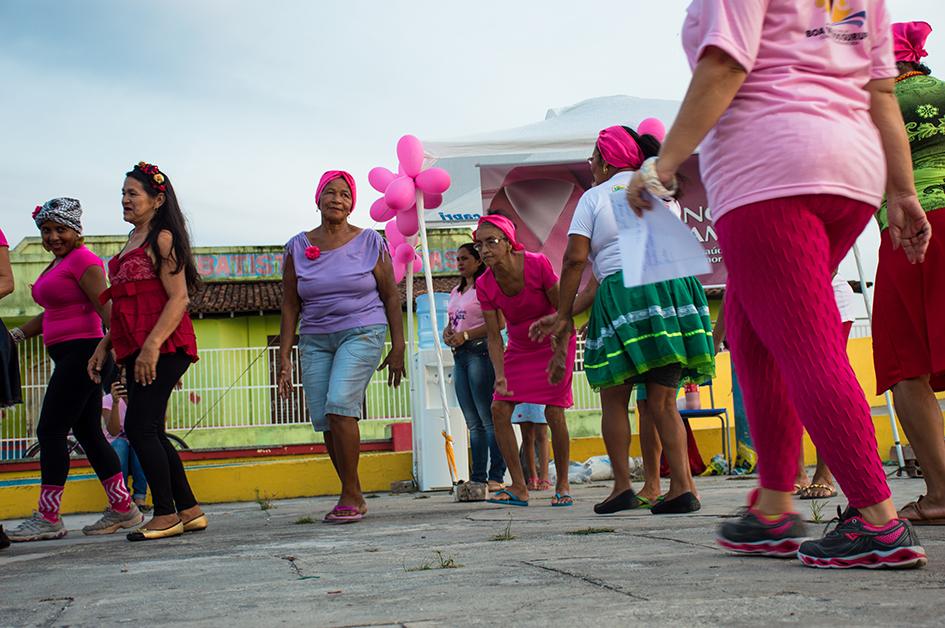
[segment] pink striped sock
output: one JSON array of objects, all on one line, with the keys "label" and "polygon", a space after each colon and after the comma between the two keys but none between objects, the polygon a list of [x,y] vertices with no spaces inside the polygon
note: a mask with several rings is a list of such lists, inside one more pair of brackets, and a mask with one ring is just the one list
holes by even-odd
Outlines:
[{"label": "pink striped sock", "polygon": [[55,524],[59,519],[59,514],[64,486],[49,485],[43,484],[41,489],[38,506],[39,513],[48,521]]},{"label": "pink striped sock", "polygon": [[102,482],[102,483],[109,501],[110,507],[114,510],[120,512],[126,512],[130,509],[132,500],[125,484],[125,479],[120,472]]}]

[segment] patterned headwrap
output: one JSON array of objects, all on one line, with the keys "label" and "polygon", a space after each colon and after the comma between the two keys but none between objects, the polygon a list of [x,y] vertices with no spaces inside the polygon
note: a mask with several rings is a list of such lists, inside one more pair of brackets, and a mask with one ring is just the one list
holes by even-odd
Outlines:
[{"label": "patterned headwrap", "polygon": [[75,230],[80,236],[82,233],[81,219],[82,211],[80,203],[77,199],[65,197],[52,199],[34,209],[32,216],[39,229],[46,222],[53,222]]},{"label": "patterned headwrap", "polygon": [[933,29],[928,23],[920,21],[914,22],[902,22],[892,24],[894,52],[896,61],[919,63],[921,58],[929,55],[924,47],[926,40]]},{"label": "patterned headwrap", "polygon": [[332,181],[339,178],[343,179],[350,188],[352,201],[351,208],[353,212],[357,198],[355,181],[352,175],[345,171],[339,170],[331,170],[325,172],[320,179],[316,191],[315,198],[317,206],[325,187]]}]

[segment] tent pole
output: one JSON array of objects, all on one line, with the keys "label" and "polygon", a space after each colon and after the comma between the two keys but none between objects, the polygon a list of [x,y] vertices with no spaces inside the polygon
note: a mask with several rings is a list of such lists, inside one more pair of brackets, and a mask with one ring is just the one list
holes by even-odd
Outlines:
[{"label": "tent pole", "polygon": [[[890,393],[887,390],[884,394],[887,410],[889,416],[899,470],[902,471],[905,466],[903,451],[896,419],[896,416]],[[853,250],[860,280],[861,291],[866,309],[869,322],[872,324],[872,309],[870,297],[858,245],[855,241],[853,246]]]}]

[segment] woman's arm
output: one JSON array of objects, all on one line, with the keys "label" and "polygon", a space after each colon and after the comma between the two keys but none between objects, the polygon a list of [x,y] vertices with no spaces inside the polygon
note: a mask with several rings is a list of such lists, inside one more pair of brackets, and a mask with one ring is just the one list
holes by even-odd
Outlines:
[{"label": "woman's arm", "polygon": [[391,349],[378,368],[379,372],[386,367],[388,371],[388,385],[396,387],[400,385],[401,379],[406,374],[404,358],[405,351],[404,328],[400,297],[394,278],[391,258],[382,250],[373,271],[382,303],[383,303],[391,337]]},{"label": "woman's arm", "polygon": [[298,294],[297,277],[292,256],[288,253],[284,257],[282,284],[283,294],[281,307],[280,342],[279,348],[280,364],[278,379],[278,390],[283,397],[288,397],[292,391],[292,372],[291,351],[294,344],[301,310],[301,301]]},{"label": "woman's arm", "polygon": [[6,246],[0,246],[0,299],[12,293],[15,287],[14,282],[14,278],[9,258],[9,248]]},{"label": "woman's arm", "polygon": [[500,313],[496,310],[484,310],[483,313],[487,335],[487,342],[488,350],[495,374],[495,383],[494,388],[496,392],[503,396],[509,396],[512,392],[507,389],[507,382],[504,371],[504,347],[501,334]]},{"label": "woman's arm", "polygon": [[43,313],[41,313],[34,317],[21,326],[20,329],[26,338],[30,338],[38,335],[42,333]]},{"label": "woman's arm", "polygon": [[105,291],[107,286],[104,269],[100,266],[96,265],[90,265],[83,273],[79,281],[79,285],[101,319],[106,328],[110,326],[111,302],[110,300],[103,306],[99,299],[100,295]]},{"label": "woman's arm", "polygon": [[134,377],[136,382],[146,385],[152,383],[156,376],[156,369],[161,347],[179,325],[189,305],[188,289],[184,272],[175,272],[176,260],[173,250],[173,235],[168,231],[162,231],[157,238],[158,257],[157,264],[159,277],[169,298],[158,320],[146,339],[135,362]]},{"label": "woman's arm", "polygon": [[[662,145],[656,165],[656,172],[661,182],[667,186],[671,184],[679,167],[691,155],[729,106],[746,79],[748,72],[731,56],[716,46],[708,46],[696,65],[688,89],[676,118]],[[628,202],[639,216],[641,209],[649,209],[649,203],[643,195],[644,185],[641,176],[636,173],[627,189]]]},{"label": "woman's arm", "polygon": [[922,263],[931,237],[931,226],[916,196],[911,153],[899,104],[894,92],[895,80],[890,78],[871,81],[865,86],[870,95],[870,112],[873,123],[879,131],[887,166],[886,197],[890,237],[894,248],[902,247],[909,261],[915,263]]}]

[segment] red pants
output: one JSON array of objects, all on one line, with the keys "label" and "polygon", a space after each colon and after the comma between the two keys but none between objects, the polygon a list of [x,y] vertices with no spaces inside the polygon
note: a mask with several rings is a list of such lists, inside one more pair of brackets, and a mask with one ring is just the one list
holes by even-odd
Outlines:
[{"label": "red pants", "polygon": [[831,285],[831,271],[837,267],[876,210],[864,203],[833,195],[806,195],[768,200],[736,208],[719,219],[716,227],[728,271],[725,305],[726,324],[752,436],[758,455],[758,469],[762,488],[792,493],[804,427],[854,508],[873,505],[891,496],[879,456],[869,405],[849,363],[841,321]]}]

